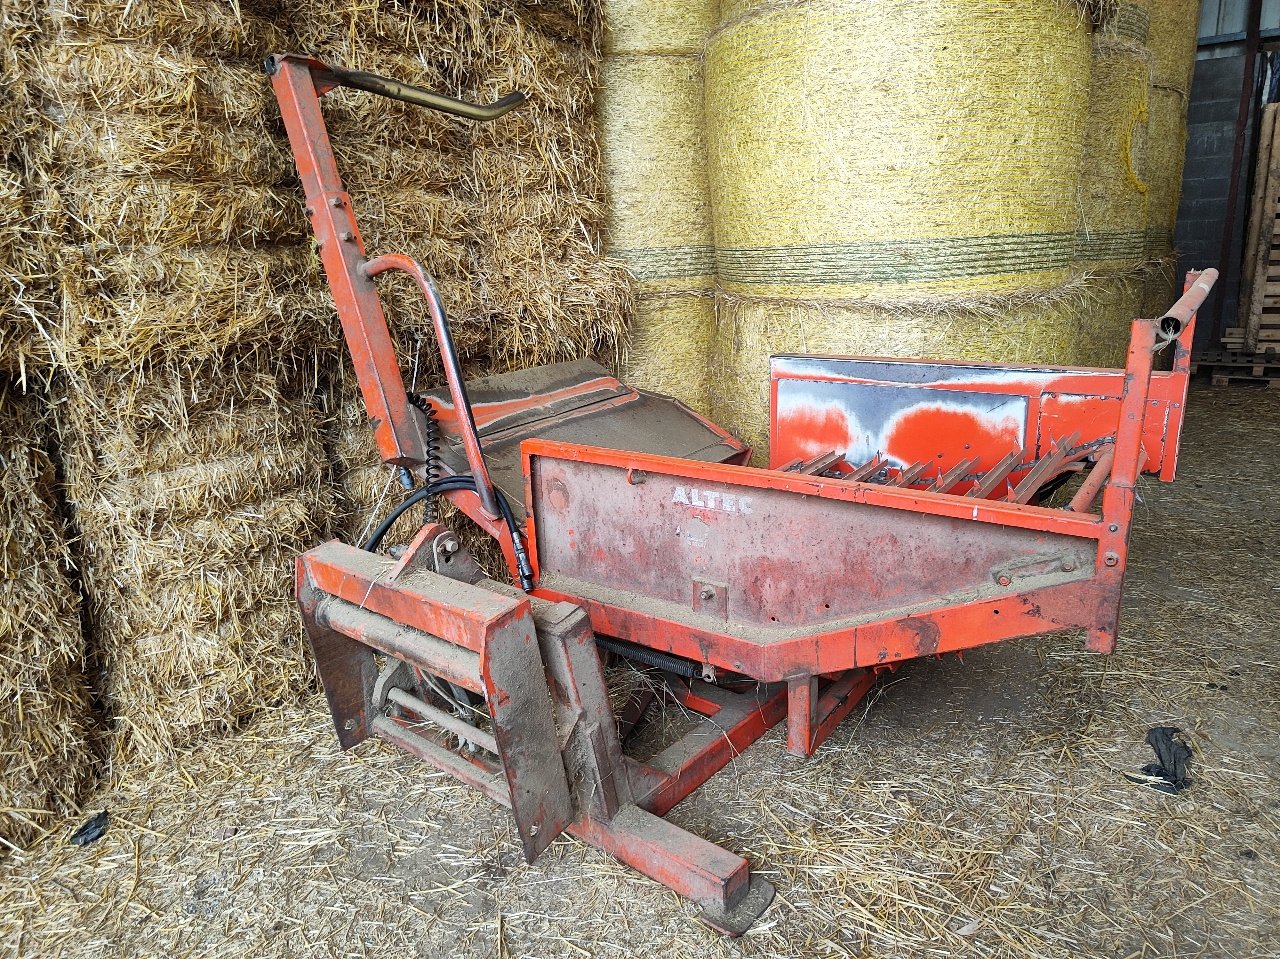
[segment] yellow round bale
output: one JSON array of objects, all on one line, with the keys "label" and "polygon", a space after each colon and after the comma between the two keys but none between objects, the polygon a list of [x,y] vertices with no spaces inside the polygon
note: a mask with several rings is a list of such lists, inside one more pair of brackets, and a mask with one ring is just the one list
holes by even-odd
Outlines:
[{"label": "yellow round bale", "polygon": [[1184,93],[1189,92],[1196,55],[1199,18],[1200,0],[1159,0],[1151,4],[1149,46],[1154,56],[1154,83],[1158,86],[1171,87]]},{"label": "yellow round bale", "polygon": [[1083,269],[1129,269],[1145,257],[1149,187],[1147,183],[1150,55],[1144,48],[1100,39],[1095,45],[1089,115],[1085,130],[1080,189],[1080,234],[1078,240],[1078,255]]},{"label": "yellow round bale", "polygon": [[706,0],[630,0],[607,5],[607,56],[602,65],[598,111],[608,202],[605,238],[608,254],[626,264],[636,281],[637,301],[622,373],[630,384],[674,396],[705,413],[711,332],[714,255],[704,127],[702,45],[717,16],[717,3]]},{"label": "yellow round bale", "polygon": [[695,57],[639,55],[607,58],[603,65],[599,112],[608,195],[607,248],[610,255],[625,262],[637,279],[641,291],[708,288],[714,273],[711,220],[706,173],[707,154],[702,136],[702,79],[700,62]]},{"label": "yellow round bale", "polygon": [[624,54],[695,54],[700,52],[708,34],[718,21],[720,4],[715,0],[608,0],[605,4],[605,55]]},{"label": "yellow round bale", "polygon": [[707,43],[706,73],[710,174],[719,285],[735,293],[804,299],[870,296],[881,302],[927,295],[994,294],[1053,288],[1068,280],[1076,248],[1076,196],[1090,80],[1090,28],[1078,9],[1054,0],[894,0],[867,4],[817,1],[756,6],[725,24]]},{"label": "yellow round bale", "polygon": [[1150,94],[1150,126],[1148,156],[1149,207],[1148,252],[1153,257],[1167,256],[1171,252],[1180,198],[1187,140],[1187,98],[1182,92],[1154,86]]}]

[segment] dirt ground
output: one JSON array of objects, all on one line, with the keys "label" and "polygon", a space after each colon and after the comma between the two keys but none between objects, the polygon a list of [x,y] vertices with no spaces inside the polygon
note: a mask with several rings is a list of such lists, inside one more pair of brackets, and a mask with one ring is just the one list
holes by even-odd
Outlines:
[{"label": "dirt ground", "polygon": [[[752,956],[1280,957],[1280,578],[1275,500],[1280,493],[1280,394],[1234,387],[1193,391],[1178,483],[1143,485],[1120,648],[1109,658],[1089,656],[1076,635],[1013,643],[907,666],[807,762],[786,756],[782,731],[775,730],[669,817],[676,822],[747,857],[778,886],[778,899],[755,929],[738,941],[723,940],[698,923],[694,907],[578,842],[562,838],[533,866],[524,865],[503,809],[375,742],[339,755],[320,699],[263,716],[237,738],[206,747],[173,766],[146,770],[92,801],[113,816],[106,837],[84,848],[65,843],[76,823],[27,854],[0,860],[0,956],[335,957]],[[1183,728],[1195,747],[1190,789],[1171,797],[1123,778],[1154,757],[1143,741],[1147,728],[1165,723]]]}]

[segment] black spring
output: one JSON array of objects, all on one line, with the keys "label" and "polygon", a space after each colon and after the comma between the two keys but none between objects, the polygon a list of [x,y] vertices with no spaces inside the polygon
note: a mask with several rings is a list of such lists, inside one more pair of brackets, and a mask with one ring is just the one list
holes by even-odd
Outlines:
[{"label": "black spring", "polygon": [[[425,446],[424,455],[425,481],[424,486],[430,486],[439,479],[441,470],[439,425],[436,420],[434,408],[421,394],[407,393],[410,404],[422,414],[425,421],[424,440]],[[429,524],[438,521],[438,507],[435,497],[430,497],[425,508],[425,519]]]}]

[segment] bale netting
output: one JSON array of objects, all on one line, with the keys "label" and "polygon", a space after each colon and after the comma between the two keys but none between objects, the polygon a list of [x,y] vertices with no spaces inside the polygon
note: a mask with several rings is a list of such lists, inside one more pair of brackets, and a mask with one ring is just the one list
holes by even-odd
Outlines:
[{"label": "bale netting", "polygon": [[1097,31],[1099,37],[1113,42],[1129,44],[1143,49],[1148,46],[1151,28],[1150,0],[1121,0],[1104,18]]},{"label": "bale netting", "polygon": [[21,848],[73,812],[96,773],[96,725],[85,675],[85,649],[76,590],[69,578],[68,530],[56,507],[54,467],[44,448],[48,430],[47,412],[36,396],[24,396],[7,383],[0,383],[0,609],[0,861],[9,847]]},{"label": "bale netting", "polygon": [[752,445],[755,465],[768,464],[769,356],[784,353],[965,359],[985,362],[1101,366],[1123,365],[1124,333],[1136,312],[1140,285],[1132,274],[1077,276],[1056,290],[990,298],[946,301],[934,299],[888,305],[856,300],[809,300],[745,297],[726,292],[717,293],[716,362],[711,375],[711,418]]},{"label": "bale netting", "polygon": [[872,296],[879,301],[1052,290],[1071,277],[1077,234],[1076,196],[1090,80],[1090,26],[1077,8],[1050,0],[899,0],[865,5],[816,1],[759,4],[725,25],[708,42],[706,65],[708,150],[719,284],[736,294],[804,299]]},{"label": "bale netting", "polygon": [[477,34],[474,65],[477,98],[488,102],[516,88],[530,96],[527,105],[495,122],[476,126],[471,169],[476,195],[478,250],[475,268],[481,296],[489,313],[490,331],[480,370],[490,372],[591,355],[615,362],[621,350],[634,298],[627,270],[602,252],[606,202],[596,121],[599,23],[586,44],[554,36],[506,4],[489,4],[484,29]]},{"label": "bale netting", "polygon": [[[602,66],[599,118],[608,202],[606,252],[626,264],[636,281],[637,301],[623,373],[632,385],[670,394],[706,413],[707,370],[710,360],[714,251],[705,141],[703,137],[704,91],[700,48],[714,16],[714,5],[705,3],[648,4],[667,12],[648,18],[640,8],[619,11],[609,27],[615,42],[631,48],[648,41],[661,52],[611,53]],[[648,26],[666,26],[668,33],[631,29],[637,19]]]},{"label": "bale netting", "polygon": [[1080,180],[1080,230],[1077,255],[1084,269],[1127,269],[1145,258],[1147,239],[1149,185],[1147,181],[1150,54],[1144,48],[1100,39],[1094,44],[1093,71]]},{"label": "bale netting", "polygon": [[258,709],[292,699],[310,678],[293,598],[293,557],[319,540],[323,519],[329,512],[324,459],[310,402],[310,378],[299,372],[296,381],[253,362],[223,363],[215,367],[148,365],[124,380],[111,370],[79,371],[58,416],[68,498],[80,534],[79,557],[91,621],[91,640],[104,671],[104,697],[114,720],[116,753],[124,758],[169,756],[207,734],[228,730]]}]

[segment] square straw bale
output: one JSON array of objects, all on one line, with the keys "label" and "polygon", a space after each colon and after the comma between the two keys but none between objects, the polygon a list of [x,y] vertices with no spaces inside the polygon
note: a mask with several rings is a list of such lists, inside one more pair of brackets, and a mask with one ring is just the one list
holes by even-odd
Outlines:
[{"label": "square straw bale", "polygon": [[82,536],[80,551],[95,651],[105,670],[104,694],[115,723],[117,753],[128,756],[169,756],[207,734],[228,730],[261,707],[292,700],[312,681],[293,599],[293,558],[319,541],[330,507],[316,419],[310,408],[310,380],[283,376],[253,358],[239,365],[152,366],[124,379],[109,370],[82,373],[59,414],[69,501]]},{"label": "square straw bale", "polygon": [[69,531],[57,508],[54,466],[45,449],[49,425],[45,403],[35,395],[23,395],[8,382],[0,384],[0,685],[0,860],[4,860],[7,847],[22,847],[75,810],[96,773],[95,739],[98,731],[85,674],[85,650],[77,591],[70,577]]}]

